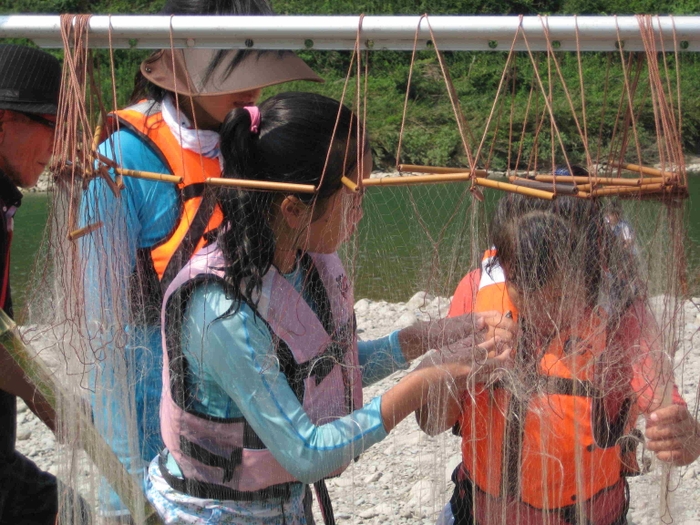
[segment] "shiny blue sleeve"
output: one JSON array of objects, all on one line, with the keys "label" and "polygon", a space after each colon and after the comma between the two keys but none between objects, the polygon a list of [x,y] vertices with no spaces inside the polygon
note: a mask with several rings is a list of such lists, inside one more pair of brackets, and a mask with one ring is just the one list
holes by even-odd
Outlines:
[{"label": "shiny blue sleeve", "polygon": [[363,386],[368,386],[399,370],[407,369],[409,364],[406,360],[401,348],[398,335],[398,330],[380,339],[358,342],[359,358],[360,365],[363,367]]},{"label": "shiny blue sleeve", "polygon": [[283,467],[302,482],[312,483],[349,464],[354,457],[386,436],[380,412],[381,398],[376,398],[350,415],[320,426],[314,425],[298,400],[280,369],[274,350],[271,335],[264,322],[255,317],[251,309],[245,304],[234,314],[224,315],[232,305],[220,285],[213,283],[196,289],[188,305],[183,326],[183,348],[190,363],[198,360],[195,370],[222,389]]},{"label": "shiny blue sleeve", "polygon": [[[100,229],[80,239],[81,255],[85,265],[84,282],[84,293],[88,319],[101,320],[103,325],[105,314],[114,314],[126,306],[125,292],[128,288],[128,281],[135,268],[138,249],[151,247],[163,239],[174,228],[179,212],[177,188],[169,183],[124,177],[124,188],[115,196],[105,179],[98,177],[91,180],[82,196],[79,219],[80,226],[103,223]],[[100,152],[108,158],[115,159],[124,168],[163,173],[170,173],[157,155],[133,133],[123,130],[112,135],[113,142],[100,145]],[[114,180],[114,172],[109,174]]]}]

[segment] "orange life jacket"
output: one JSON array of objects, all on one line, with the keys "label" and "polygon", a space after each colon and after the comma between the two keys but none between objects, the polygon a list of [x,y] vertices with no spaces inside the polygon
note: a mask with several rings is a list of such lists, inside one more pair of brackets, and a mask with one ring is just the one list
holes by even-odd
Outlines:
[{"label": "orange life jacket", "polygon": [[[559,509],[588,500],[601,491],[618,483],[621,476],[621,452],[618,439],[625,430],[626,414],[613,426],[605,418],[601,395],[594,383],[594,371],[597,358],[605,351],[607,344],[607,320],[596,314],[585,315],[581,326],[558,333],[548,345],[539,362],[536,380],[539,384],[531,386],[529,394],[514,399],[506,383],[499,383],[465,398],[461,420],[463,465],[472,481],[484,492],[495,497],[513,497],[537,509]],[[504,313],[510,310],[516,317],[517,311],[508,296],[501,268],[489,264],[495,252],[487,251],[482,262],[481,278],[473,312],[496,310]],[[627,399],[621,411],[627,413],[630,403]]]},{"label": "orange life jacket", "polygon": [[206,244],[208,235],[219,227],[224,217],[212,194],[204,191],[206,177],[220,177],[221,169],[218,158],[208,158],[188,149],[182,148],[162,117],[160,105],[151,100],[144,100],[135,105],[110,114],[105,127],[106,136],[121,128],[125,128],[134,133],[152,149],[173,175],[182,176],[182,182],[177,186],[180,204],[180,213],[175,227],[165,239],[156,245],[137,254],[138,289],[143,296],[154,296],[155,320],[159,314],[163,291],[194,254]]}]

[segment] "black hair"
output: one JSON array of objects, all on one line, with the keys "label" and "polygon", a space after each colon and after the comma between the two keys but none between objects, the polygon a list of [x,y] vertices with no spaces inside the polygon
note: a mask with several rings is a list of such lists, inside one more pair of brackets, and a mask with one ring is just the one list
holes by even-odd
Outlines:
[{"label": "black hair", "polygon": [[551,202],[517,195],[507,195],[500,200],[492,223],[490,236],[497,253],[495,260],[509,273],[508,279],[526,292],[536,291],[549,282],[552,277],[565,270],[568,276],[584,279],[587,305],[592,308],[599,300],[601,292],[607,295],[611,314],[619,317],[639,293],[636,262],[604,221],[605,207],[599,200],[591,200],[562,196]]},{"label": "black hair", "polygon": [[[268,0],[167,0],[159,14],[164,15],[235,15],[242,16],[271,15],[275,13]],[[139,70],[135,75],[134,88],[130,97],[130,103],[135,103],[145,98],[159,103],[163,101],[168,91],[148,81]],[[210,75],[224,59],[230,56],[232,62],[228,65],[226,76],[230,75],[237,65],[252,51],[248,50],[241,50],[235,53],[228,50],[222,50],[214,55],[205,75],[205,79]],[[162,51],[152,53],[151,58]],[[266,51],[254,51],[260,53]]]},{"label": "black hair", "polygon": [[[221,150],[224,161],[224,177],[321,186],[315,194],[293,194],[303,202],[316,205],[317,211],[325,209],[325,201],[342,187],[341,177],[351,175],[357,167],[358,148],[356,136],[360,123],[352,112],[337,101],[317,94],[292,92],[277,95],[260,104],[260,124],[258,133],[251,132],[251,115],[246,109],[238,108],[229,113],[221,128]],[[218,190],[217,198],[224,217],[218,240],[225,260],[225,280],[234,299],[234,309],[241,300],[255,304],[254,294],[261,289],[263,277],[272,265],[275,251],[275,241],[270,222],[274,204],[280,200],[280,193],[227,188]],[[366,140],[362,147],[362,154],[369,155],[369,144]]]},{"label": "black hair", "polygon": [[163,15],[177,14],[190,15],[269,15],[274,13],[273,9],[268,0],[167,0],[159,13]]}]

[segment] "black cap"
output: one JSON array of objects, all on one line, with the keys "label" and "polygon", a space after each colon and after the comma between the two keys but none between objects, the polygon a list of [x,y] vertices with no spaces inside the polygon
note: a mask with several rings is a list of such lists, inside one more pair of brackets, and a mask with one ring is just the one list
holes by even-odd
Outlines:
[{"label": "black cap", "polygon": [[61,67],[59,61],[51,55],[41,50],[18,45],[7,44],[0,46],[0,109],[5,109],[38,114],[56,114],[58,109],[58,103],[61,80]]}]

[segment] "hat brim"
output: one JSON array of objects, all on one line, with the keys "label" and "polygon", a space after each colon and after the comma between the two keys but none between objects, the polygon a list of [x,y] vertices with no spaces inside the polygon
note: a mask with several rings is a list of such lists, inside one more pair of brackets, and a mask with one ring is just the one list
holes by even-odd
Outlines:
[{"label": "hat brim", "polygon": [[[290,51],[267,51],[249,50],[241,51],[231,50],[225,51],[205,49],[177,49],[173,58],[172,50],[163,50],[153,55],[141,64],[141,72],[145,78],[154,84],[168,91],[188,96],[212,96],[250,91],[288,82],[301,80],[319,82],[324,82],[305,62]],[[216,59],[216,66],[212,70],[211,65]]]},{"label": "hat brim", "polygon": [[17,111],[20,112],[36,114],[43,114],[56,115],[58,110],[57,105],[53,104],[22,103],[16,102],[7,102],[0,99],[0,109]]}]

